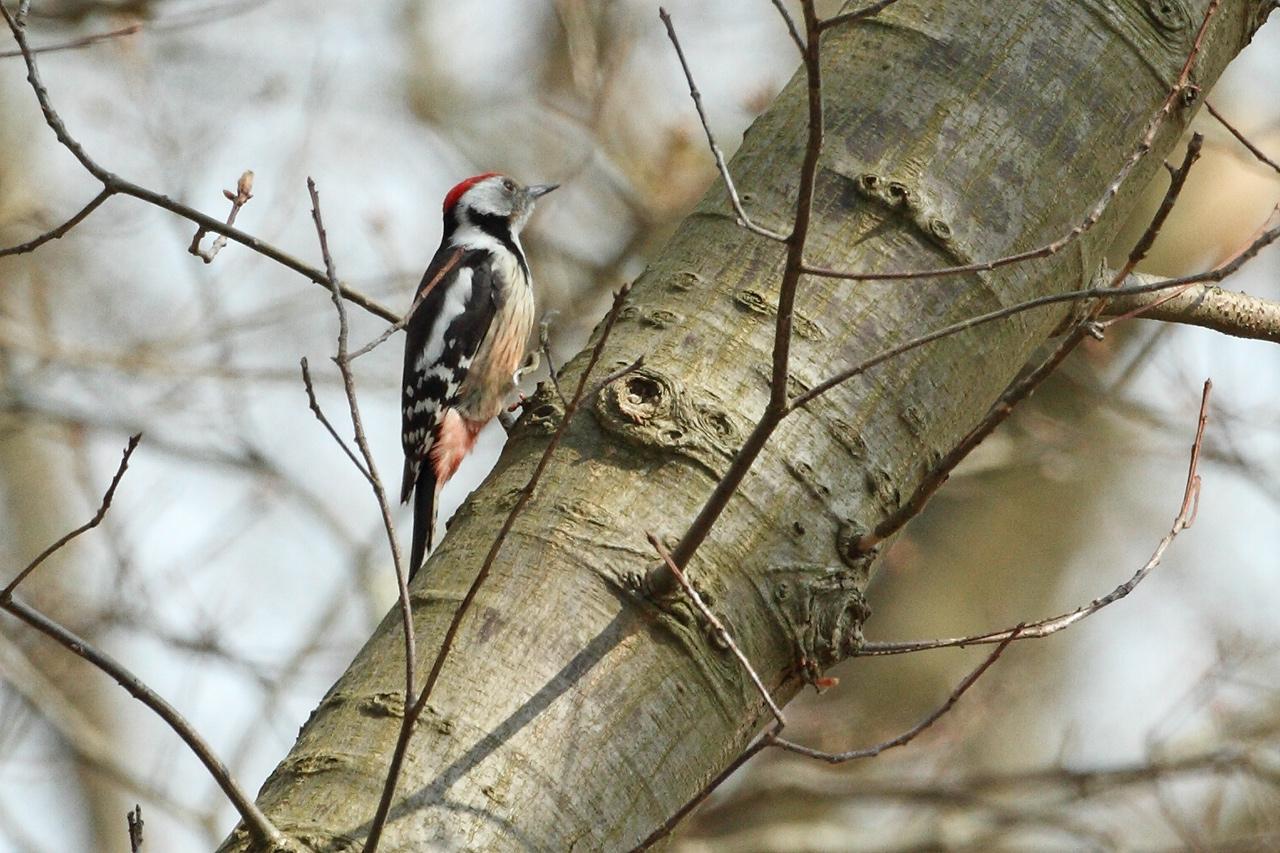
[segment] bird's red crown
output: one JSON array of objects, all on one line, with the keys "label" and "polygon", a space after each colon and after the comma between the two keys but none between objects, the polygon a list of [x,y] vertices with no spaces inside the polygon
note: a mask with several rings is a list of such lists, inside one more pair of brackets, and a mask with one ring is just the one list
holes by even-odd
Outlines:
[{"label": "bird's red crown", "polygon": [[451,211],[464,193],[477,183],[490,177],[499,174],[495,172],[490,172],[470,177],[456,184],[446,195],[443,204],[443,211],[447,214]]}]

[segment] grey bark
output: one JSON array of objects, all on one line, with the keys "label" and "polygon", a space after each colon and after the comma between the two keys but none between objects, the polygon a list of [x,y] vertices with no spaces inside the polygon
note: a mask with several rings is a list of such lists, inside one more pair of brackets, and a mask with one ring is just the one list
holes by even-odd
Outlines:
[{"label": "grey bark", "polygon": [[[611,384],[574,423],[476,602],[413,740],[382,850],[624,849],[638,843],[738,754],[767,719],[746,677],[684,603],[647,601],[636,582],[655,561],[645,530],[674,541],[697,511],[766,401],[774,305],[784,249],[735,227],[723,189],[717,184],[640,279],[602,360],[600,374],[645,355],[645,368]],[[1123,165],[1176,78],[1210,0],[1008,0],[1000,3],[903,1],[879,17],[824,36],[827,128],[808,257],[815,264],[860,270],[930,268],[993,258],[1057,239],[1084,217]],[[785,422],[689,569],[774,693],[784,701],[801,689],[800,661],[831,665],[859,642],[869,563],[849,558],[846,546],[903,500],[936,459],[975,423],[1067,311],[1049,307],[914,351],[826,396]],[[1097,228],[1055,257],[983,274],[913,282],[859,283],[807,279],[801,286],[792,373],[799,390],[898,341],[958,319],[1090,282],[1113,233],[1190,118],[1193,107],[1179,107]],[[265,784],[258,802],[283,831],[316,850],[357,850],[376,805],[402,710],[403,651],[399,616],[390,614],[304,726],[293,749]],[[528,408],[489,480],[468,501],[412,589],[421,667],[429,666],[446,625],[557,422],[559,406],[544,392]],[[750,130],[731,167],[758,223],[786,231],[804,136],[804,83],[797,78]],[[1206,89],[1261,23],[1271,3],[1229,0],[1215,17],[1193,80]],[[237,831],[222,849],[245,850],[248,841]]]}]

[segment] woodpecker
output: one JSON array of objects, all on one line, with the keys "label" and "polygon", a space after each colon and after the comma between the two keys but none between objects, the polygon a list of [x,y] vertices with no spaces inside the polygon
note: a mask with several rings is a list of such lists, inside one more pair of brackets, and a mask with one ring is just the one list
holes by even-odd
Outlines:
[{"label": "woodpecker", "polygon": [[523,186],[503,174],[485,173],[459,182],[443,199],[443,238],[414,295],[417,308],[406,327],[402,396],[402,444],[405,456],[400,502],[405,503],[415,494],[409,575],[412,579],[433,544],[439,490],[454,474],[484,425],[501,412],[519,377],[535,315],[531,274],[518,237],[539,198],[557,188],[556,184]]}]

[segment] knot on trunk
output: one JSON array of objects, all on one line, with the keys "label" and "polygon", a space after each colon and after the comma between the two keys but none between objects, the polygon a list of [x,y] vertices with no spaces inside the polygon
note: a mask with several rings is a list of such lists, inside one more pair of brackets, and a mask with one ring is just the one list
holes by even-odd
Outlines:
[{"label": "knot on trunk", "polygon": [[921,188],[911,186],[904,180],[892,179],[869,172],[856,175],[852,181],[853,189],[858,196],[885,212],[894,214],[913,226],[916,233],[927,242],[942,250],[944,254],[957,264],[973,263],[973,250],[956,235],[943,206]]},{"label": "knot on trunk", "polygon": [[598,396],[593,407],[596,418],[604,430],[630,444],[666,454],[675,453],[700,463],[712,476],[719,476],[726,463],[731,460],[741,438],[741,431],[728,409],[707,398],[698,397],[674,375],[652,367],[645,366],[617,379],[604,388]]},{"label": "knot on trunk", "polygon": [[863,643],[862,626],[871,613],[862,591],[867,573],[855,569],[819,565],[800,564],[769,568],[755,583],[777,624],[795,650],[797,671],[806,682],[814,683],[826,668],[852,655]]}]

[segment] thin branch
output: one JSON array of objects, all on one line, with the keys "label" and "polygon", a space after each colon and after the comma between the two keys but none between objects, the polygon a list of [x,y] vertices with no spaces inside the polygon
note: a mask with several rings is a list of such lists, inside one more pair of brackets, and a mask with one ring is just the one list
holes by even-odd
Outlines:
[{"label": "thin branch", "polygon": [[585,396],[587,381],[601,355],[632,286],[627,283],[615,294],[613,304],[606,318],[599,338],[580,376],[574,396],[564,411],[560,424],[548,443],[527,484],[523,489],[495,538],[475,578],[454,613],[421,692],[412,704],[406,703],[402,724],[378,807],[363,849],[365,853],[375,853],[389,813],[403,762],[417,720],[425,708],[455,641],[463,620],[488,576],[504,543],[518,517],[532,497],[545,470]]},{"label": "thin branch", "polygon": [[1050,305],[1086,299],[1106,299],[1147,294],[1168,290],[1192,283],[1220,282],[1234,273],[1266,247],[1280,238],[1280,225],[1263,233],[1247,248],[1226,264],[1212,270],[1186,276],[1121,287],[1096,287],[1038,297],[1021,303],[956,322],[883,351],[833,376],[793,399],[787,413],[795,411],[839,385],[903,353],[948,336],[1025,312]]},{"label": "thin branch", "polygon": [[711,625],[720,641],[726,646],[739,662],[761,696],[780,728],[788,725],[784,714],[745,655],[740,649],[723,624],[708,607],[700,595],[674,561],[660,540],[651,532],[646,532],[646,537],[696,608]]},{"label": "thin branch", "polygon": [[[760,419],[673,551],[672,558],[677,565],[687,569],[693,556],[704,541],[787,411],[793,314],[796,295],[801,277],[815,190],[818,164],[822,152],[824,128],[822,83],[817,18],[812,0],[801,0],[807,38],[804,53],[807,100],[807,138],[799,176],[793,228],[787,238],[787,255],[780,285],[774,335],[769,401]],[[646,577],[646,587],[651,593],[660,594],[673,588],[673,580],[665,565],[660,565]]]},{"label": "thin branch", "polygon": [[1022,635],[1022,626],[1014,626],[990,654],[956,686],[944,702],[912,728],[892,739],[868,747],[836,753],[816,749],[779,738],[773,739],[773,744],[781,749],[833,764],[843,763],[848,761],[875,757],[888,750],[906,745],[928,729],[953,708],[959,700],[997,660],[1011,643]]},{"label": "thin branch", "polygon": [[1017,639],[1039,639],[1061,631],[1124,598],[1158,566],[1168,548],[1179,534],[1193,525],[1198,507],[1201,483],[1198,467],[1208,415],[1208,407],[1212,383],[1207,379],[1203,389],[1195,438],[1192,445],[1182,501],[1177,514],[1167,534],[1160,540],[1148,561],[1129,579],[1105,595],[1069,612],[1009,629],[956,638],[903,642],[866,642],[855,654],[859,656],[874,656],[908,653],[932,649],[1007,642],[1017,630]]},{"label": "thin branch", "polygon": [[[1016,407],[1031,396],[1040,386],[1094,329],[1094,323],[1106,305],[1101,302],[1093,306],[1049,356],[1028,373],[1011,384],[976,425],[940,459],[914,489],[912,495],[884,519],[870,532],[860,537],[855,547],[858,553],[865,554],[900,529],[921,512],[959,464],[1009,417]],[[1200,156],[1204,136],[1195,133],[1188,143],[1181,166],[1170,170],[1170,184],[1161,203],[1148,226],[1135,244],[1121,270],[1111,276],[1109,287],[1114,289],[1146,255],[1155,241],[1181,193],[1191,169]]]},{"label": "thin branch", "polygon": [[562,406],[567,408],[568,401],[563,392],[559,383],[558,371],[551,353],[549,334],[550,322],[554,312],[543,317],[539,325],[539,330],[538,334],[540,351],[546,363],[549,381]]},{"label": "thin branch", "polygon": [[807,275],[844,280],[863,281],[915,280],[978,272],[983,272],[1056,254],[1094,227],[1108,208],[1122,186],[1152,146],[1158,131],[1177,105],[1184,99],[1198,97],[1199,89],[1189,85],[1190,75],[1201,50],[1211,21],[1220,8],[1221,0],[1211,0],[1177,79],[1160,107],[1149,122],[1139,143],[1085,218],[1062,237],[1039,247],[1001,257],[993,260],[927,270],[872,272],[845,271],[805,265],[802,270]]},{"label": "thin branch", "polygon": [[366,354],[382,344],[396,332],[401,330],[407,326],[429,294],[437,285],[457,264],[464,253],[464,249],[458,248],[448,260],[429,281],[425,279],[419,287],[414,300],[409,310],[402,317],[387,328],[377,337],[347,356],[347,361],[352,361]]},{"label": "thin branch", "polygon": [[59,239],[79,224],[98,208],[102,203],[115,194],[112,190],[104,188],[80,210],[65,222],[27,242],[10,247],[0,248],[0,257],[27,253],[52,240]]},{"label": "thin branch", "polygon": [[[235,192],[224,190],[223,194],[232,204],[226,223],[228,227],[232,227],[240,210],[253,196],[252,192],[254,173],[247,169],[238,180]],[[211,263],[227,242],[226,235],[219,235],[207,250],[202,250],[199,244],[208,231],[203,227],[198,227],[188,248],[189,253],[202,259],[206,265]]]},{"label": "thin branch", "polygon": [[744,209],[722,152],[718,145],[710,128],[704,109],[701,96],[693,77],[681,45],[675,32],[670,15],[665,8],[659,7],[659,15],[666,28],[670,41],[674,47],[689,87],[690,93],[705,134],[718,171],[725,184],[728,195],[738,219],[738,224],[751,232],[775,241],[781,242],[786,240],[785,236],[754,223]]},{"label": "thin branch", "polygon": [[1233,136],[1244,146],[1248,149],[1255,158],[1276,172],[1280,173],[1280,164],[1268,156],[1222,115],[1210,102],[1206,101],[1206,108],[1213,117]]},{"label": "thin branch", "polygon": [[157,714],[187,745],[205,767],[240,815],[256,844],[268,851],[284,851],[294,849],[232,777],[229,770],[195,728],[171,705],[115,659],[29,605],[16,598],[9,598],[0,603],[2,608],[107,674],[133,696]]},{"label": "thin branch", "polygon": [[[378,503],[392,556],[398,590],[398,600],[404,634],[405,654],[405,688],[404,699],[406,711],[401,727],[400,738],[406,739],[413,726],[408,711],[416,690],[416,641],[406,572],[400,554],[390,505],[363,427],[348,347],[349,325],[344,301],[341,295],[336,267],[330,251],[321,212],[318,192],[314,181],[308,177],[307,184],[312,206],[312,215],[324,263],[327,280],[339,322],[335,362],[342,376],[356,443],[367,470],[367,477]],[[381,803],[372,825],[365,849],[370,853],[376,850],[387,813]],[[394,780],[399,774],[400,756],[393,756],[389,767],[387,787],[394,789]]]},{"label": "thin branch", "polygon": [[1162,201],[1147,227],[1131,251],[1124,265],[1112,276],[1112,287],[1122,282],[1147,255],[1175,206],[1193,166],[1200,159],[1204,136],[1194,132],[1187,145],[1183,160],[1179,167],[1170,169],[1170,182]]},{"label": "thin branch", "polygon": [[[102,183],[105,195],[120,194],[130,196],[189,220],[209,232],[221,235],[258,253],[326,288],[330,285],[324,271],[307,264],[274,246],[164,195],[122,178],[98,164],[70,133],[55,108],[41,79],[35,57],[27,41],[20,14],[16,16],[0,1],[0,14],[7,23],[22,55],[28,71],[28,81],[38,101],[46,123],[54,133],[59,143],[73,155],[85,170]],[[338,291],[344,299],[373,314],[393,323],[400,319],[400,314],[360,292],[339,284]]]},{"label": "thin branch", "polygon": [[361,460],[338,433],[321,409],[315,394],[307,358],[303,357],[300,362],[305,391],[307,393],[310,409],[365,479],[372,485],[372,476]]},{"label": "thin branch", "polygon": [[795,21],[793,17],[787,9],[783,0],[770,0],[782,19],[794,44],[795,44],[802,56],[806,53],[805,42],[799,31]]},{"label": "thin branch", "polygon": [[127,469],[129,461],[141,438],[141,432],[131,436],[123,452],[120,463],[104,495],[97,511],[89,521],[66,534],[45,549],[20,572],[0,593],[0,603],[7,601],[19,585],[49,557],[85,532],[95,528],[102,522],[111,506],[115,492]]},{"label": "thin branch", "polygon": [[135,804],[135,808],[127,813],[127,826],[131,853],[142,853],[144,846],[144,838],[143,834],[144,826],[140,805]]},{"label": "thin branch", "polygon": [[[1235,337],[1280,343],[1280,303],[1239,292],[1224,290],[1216,286],[1192,284],[1171,297],[1161,294],[1138,294],[1109,300],[1104,314],[1138,316],[1145,319],[1197,326]],[[1139,284],[1159,281],[1159,277],[1135,273],[1127,281]]]},{"label": "thin branch", "polygon": [[865,7],[854,11],[835,15],[820,22],[819,27],[822,32],[834,27],[873,17],[898,0],[878,0]]},{"label": "thin branch", "polygon": [[[105,41],[112,40],[136,34],[142,30],[142,24],[135,23],[113,30],[99,33],[91,34],[68,41],[31,48],[31,53],[37,55],[84,48]],[[18,57],[23,55],[21,50],[0,51],[0,59]]]}]

